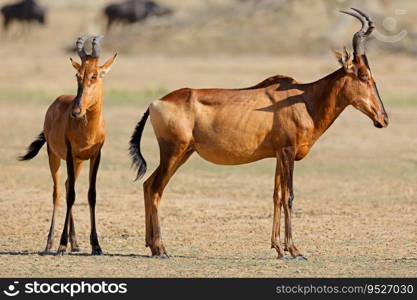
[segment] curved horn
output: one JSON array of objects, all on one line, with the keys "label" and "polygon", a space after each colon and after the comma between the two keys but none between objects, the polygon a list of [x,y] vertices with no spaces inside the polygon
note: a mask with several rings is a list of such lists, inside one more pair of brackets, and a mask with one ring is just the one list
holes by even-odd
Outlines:
[{"label": "curved horn", "polygon": [[103,37],[103,35],[95,35],[92,41],[92,51],[91,56],[96,58],[100,56],[100,45],[99,43],[100,41]]},{"label": "curved horn", "polygon": [[84,48],[84,44],[89,38],[90,37],[86,35],[82,35],[84,36],[79,37],[76,42],[76,47],[78,54],[81,57],[79,58],[83,58],[87,56],[87,54]]},{"label": "curved horn", "polygon": [[353,42],[354,56],[360,56],[365,55],[365,43],[367,38],[372,32],[375,28],[374,23],[368,15],[361,11],[354,8],[350,8],[354,11],[339,11],[352,16],[360,20],[362,26],[360,30],[354,34],[353,38]]}]

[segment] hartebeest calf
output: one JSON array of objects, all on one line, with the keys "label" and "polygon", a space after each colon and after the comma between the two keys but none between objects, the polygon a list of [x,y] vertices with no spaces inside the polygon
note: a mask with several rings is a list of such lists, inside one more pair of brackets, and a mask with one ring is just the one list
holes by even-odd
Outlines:
[{"label": "hartebeest calf", "polygon": [[[78,86],[77,95],[61,95],[51,104],[46,113],[43,131],[29,147],[27,153],[18,159],[23,160],[28,160],[36,156],[42,146],[46,141],[49,160],[49,164],[53,181],[53,210],[51,224],[46,246],[44,253],[50,253],[53,244],[55,216],[60,197],[60,167],[61,159],[66,160],[68,177],[66,183],[66,192],[67,208],[64,226],[57,254],[65,255],[68,239],[68,226],[70,235],[71,249],[74,253],[79,251],[76,237],[72,212],[72,207],[75,201],[75,183],[80,172],[83,161],[90,160],[90,165],[88,199],[90,209],[91,229],[90,241],[93,255],[101,255],[102,251],[99,245],[96,229],[95,213],[96,195],[96,178],[100,162],[101,150],[106,136],[102,111],[102,106],[104,95],[102,78],[109,70],[115,59],[116,54],[99,67],[100,46],[99,42],[102,36],[81,36],[76,43],[77,51],[81,59],[81,64],[71,59],[71,63],[76,70],[76,74]],[[92,54],[87,54],[84,48],[84,43],[91,38],[92,40]]]},{"label": "hartebeest calf", "polygon": [[[284,257],[284,251],[288,250],[293,258],[304,258],[294,244],[292,237],[291,220],[293,193],[293,176],[294,162],[305,157],[319,137],[323,134],[348,105],[352,105],[372,119],[375,126],[379,128],[388,126],[388,117],[378,93],[374,79],[366,59],[364,48],[366,39],[374,28],[372,21],[365,13],[355,9],[344,13],[357,17],[362,23],[362,28],[353,36],[353,57],[345,47],[343,53],[336,52],[336,56],[343,67],[316,82],[304,84],[286,76],[277,76],[271,77],[252,87],[241,89],[194,89],[186,88],[175,91],[150,104],[144,115],[137,125],[130,141],[130,152],[134,164],[138,169],[137,177],[142,177],[146,170],[146,163],[140,151],[140,140],[146,121],[149,115],[160,149],[160,164],[154,172],[143,184],[145,205],[146,231],[146,244],[155,256],[167,257],[167,253],[161,238],[160,221],[158,211],[163,190],[176,171],[195,151],[203,158],[216,164],[227,165],[245,164],[266,158],[276,157],[275,187],[273,199],[274,205],[274,212],[271,243],[278,253],[278,258]],[[281,206],[285,216],[285,248],[280,243],[280,228]]]}]

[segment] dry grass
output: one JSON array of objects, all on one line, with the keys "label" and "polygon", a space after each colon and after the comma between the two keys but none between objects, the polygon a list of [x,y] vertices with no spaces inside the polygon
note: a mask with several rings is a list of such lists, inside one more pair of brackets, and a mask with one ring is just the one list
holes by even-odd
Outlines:
[{"label": "dry grass", "polygon": [[[141,184],[132,182],[133,175],[126,152],[128,138],[147,101],[120,101],[117,97],[108,99],[105,107],[108,135],[98,180],[98,228],[103,248],[108,255],[101,257],[79,256],[57,257],[42,257],[37,254],[44,246],[51,213],[51,183],[45,150],[34,161],[19,163],[14,159],[41,129],[43,115],[48,102],[35,100],[24,103],[1,99],[0,138],[3,142],[0,147],[0,204],[1,209],[0,234],[0,276],[194,276],[215,276],[416,276],[417,259],[416,252],[417,164],[415,131],[417,106],[388,106],[391,116],[391,126],[385,130],[374,129],[369,120],[353,109],[347,110],[315,147],[310,155],[296,166],[295,185],[296,191],[294,229],[297,244],[308,258],[307,262],[285,262],[276,260],[274,251],[269,249],[269,237],[272,219],[272,191],[274,160],[269,160],[238,167],[215,166],[202,160],[196,155],[179,171],[169,184],[162,202],[162,219],[165,241],[172,259],[162,261],[148,258],[149,251],[144,248],[144,215]],[[76,226],[83,253],[89,254],[89,217],[86,197],[87,183],[85,169],[77,185],[78,197],[75,207]],[[143,142],[145,155],[154,170],[158,157],[158,151],[152,131],[148,125]],[[58,219],[61,226],[64,218],[62,209]]]},{"label": "dry grass", "polygon": [[[144,245],[144,213],[141,183],[131,182],[134,176],[127,153],[127,142],[138,119],[149,102],[169,90],[185,86],[206,87],[239,87],[251,85],[273,74],[288,74],[302,81],[312,81],[338,67],[330,53],[319,57],[241,55],[237,56],[193,57],[121,54],[106,81],[107,94],[105,109],[108,136],[98,177],[98,232],[105,257],[90,257],[86,165],[77,185],[77,198],[74,210],[77,231],[82,253],[65,257],[41,256],[37,254],[45,245],[52,207],[52,187],[45,148],[34,161],[20,163],[15,159],[41,130],[45,110],[55,95],[74,90],[75,83],[72,70],[62,49],[63,45],[70,44],[81,28],[69,25],[75,12],[50,17],[63,20],[57,27],[34,32],[30,38],[1,45],[0,54],[3,58],[0,76],[0,261],[0,277],[32,276],[209,277],[221,277],[382,276],[417,276],[416,232],[417,192],[416,88],[413,75],[417,65],[414,59],[403,57],[385,57],[370,53],[370,61],[391,118],[391,126],[384,130],[376,130],[367,118],[353,109],[348,109],[319,141],[307,158],[296,164],[295,183],[294,231],[296,244],[309,259],[305,262],[278,261],[274,250],[269,249],[272,220],[272,197],[274,160],[266,160],[244,166],[228,167],[212,165],[195,155],[178,172],[167,187],[162,203],[161,212],[164,238],[171,260],[150,259]],[[156,167],[159,153],[151,128],[148,123],[143,140],[143,150],[152,170]],[[58,237],[64,218],[63,204],[58,219]],[[107,47],[106,57],[113,48]]]}]

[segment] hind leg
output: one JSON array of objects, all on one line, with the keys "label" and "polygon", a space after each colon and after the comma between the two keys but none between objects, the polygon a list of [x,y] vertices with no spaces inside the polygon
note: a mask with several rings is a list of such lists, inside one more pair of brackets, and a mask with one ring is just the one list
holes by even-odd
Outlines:
[{"label": "hind leg", "polygon": [[163,191],[170,179],[181,165],[190,157],[193,152],[189,143],[181,143],[177,144],[160,142],[161,159],[160,164],[154,172],[144,183],[145,216],[146,222],[146,246],[150,247],[153,256],[167,257],[167,253],[162,241],[162,237],[160,225],[160,220],[158,211]]},{"label": "hind leg", "polygon": [[90,220],[91,226],[90,243],[92,247],[92,255],[102,255],[103,253],[99,244],[96,229],[95,204],[96,206],[96,181],[98,169],[100,164],[101,154],[101,148],[95,157],[91,158],[90,163],[89,188],[88,195],[88,199],[90,210]]},{"label": "hind leg", "polygon": [[76,236],[74,220],[73,215],[71,210],[70,216],[69,229],[69,234],[70,232],[69,238],[71,246],[71,252],[80,252],[80,248],[78,244]]},{"label": "hind leg", "polygon": [[53,187],[53,196],[52,194],[53,202],[53,209],[50,228],[44,253],[46,254],[51,253],[51,249],[53,245],[55,221],[56,211],[59,204],[60,198],[60,158],[51,151],[48,145],[48,152],[49,164],[54,186]]},{"label": "hind leg", "polygon": [[[57,251],[57,255],[62,255],[66,254],[68,238],[69,237],[71,245],[71,250],[79,248],[76,240],[74,224],[73,221],[71,227],[72,212],[72,208],[75,201],[75,182],[80,172],[82,164],[82,161],[75,161],[72,155],[71,150],[68,150],[67,157],[67,170],[68,178],[66,182],[66,193],[67,207],[64,225],[63,230],[61,236],[60,245]],[[71,233],[68,236],[68,231]]]},{"label": "hind leg", "polygon": [[[75,225],[72,211],[72,209],[70,213],[69,224],[69,238],[71,246],[71,252],[79,252],[80,248],[78,244],[75,229]],[[81,170],[82,164],[81,162],[77,162],[74,166],[74,170],[75,180],[76,181],[79,175]],[[67,179],[65,186],[66,184],[66,191],[68,191],[68,181]]]}]

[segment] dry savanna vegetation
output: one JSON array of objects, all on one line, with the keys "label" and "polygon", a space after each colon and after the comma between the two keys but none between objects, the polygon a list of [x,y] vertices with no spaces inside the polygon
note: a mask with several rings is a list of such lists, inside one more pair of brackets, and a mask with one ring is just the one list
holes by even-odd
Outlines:
[{"label": "dry savanna vegetation", "polygon": [[[216,23],[215,15],[224,15],[226,1],[204,1],[198,6],[192,1],[164,1],[182,10],[174,19],[179,29],[177,36],[159,20],[128,28],[117,28],[103,39],[104,51],[102,60],[119,50],[117,61],[105,79],[106,95],[104,110],[108,135],[104,147],[97,185],[97,215],[98,233],[105,256],[91,257],[89,241],[90,224],[87,197],[87,163],[76,185],[77,197],[73,211],[81,253],[60,257],[38,255],[45,245],[52,209],[52,185],[45,148],[33,161],[17,162],[16,158],[42,129],[45,110],[57,95],[77,91],[74,73],[68,58],[77,56],[67,51],[81,32],[102,29],[99,11],[103,1],[76,1],[58,5],[56,1],[42,1],[50,6],[48,26],[44,28],[34,27],[24,35],[16,25],[9,36],[2,35],[0,42],[0,220],[0,277],[70,277],[75,276],[114,277],[340,277],[417,276],[417,91],[415,77],[417,61],[408,47],[412,39],[395,48],[380,49],[372,41],[368,56],[391,122],[387,129],[375,129],[368,117],[349,107],[317,143],[310,154],[295,166],[295,191],[293,228],[296,244],[308,261],[277,260],[275,251],[270,246],[273,206],[272,198],[275,161],[270,159],[242,166],[218,166],[204,161],[195,154],[175,175],[165,191],[161,206],[163,238],[171,259],[152,259],[144,241],[145,227],[142,182],[133,182],[134,175],[127,152],[128,142],[135,125],[149,103],[173,89],[184,87],[243,87],[252,85],[272,75],[285,74],[309,83],[340,67],[329,49],[332,44],[324,35],[339,16],[318,18],[318,14],[327,14],[325,0],[310,12],[302,9],[304,1],[296,1],[297,13],[306,17],[292,21],[288,43],[282,43],[284,48],[296,45],[297,51],[274,52],[278,45],[269,48],[255,40],[238,39],[238,31],[223,31],[236,39],[232,44],[222,37],[222,19]],[[143,153],[149,164],[148,177],[158,163],[159,151],[151,126],[147,124],[142,142]],[[253,14],[251,23],[258,31],[280,20],[261,14]],[[359,24],[351,22],[338,38],[337,46],[350,45],[351,35]],[[57,249],[64,219],[65,197],[63,197],[58,217],[55,245]],[[193,27],[203,7],[214,19],[200,27]],[[416,4],[412,1],[399,1],[411,14]],[[341,9],[351,6],[351,1],[337,1]],[[237,12],[248,13],[243,0]],[[269,30],[261,34],[279,41]],[[248,34],[250,27],[242,27],[242,34]],[[407,15],[403,25],[414,16]],[[152,39],[152,29],[159,34]],[[304,39],[299,30],[300,26],[304,31]],[[62,180],[66,171],[63,163]],[[207,42],[211,37],[216,45]]]}]

